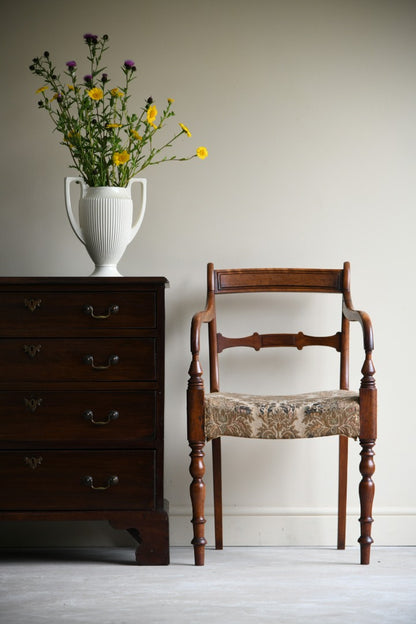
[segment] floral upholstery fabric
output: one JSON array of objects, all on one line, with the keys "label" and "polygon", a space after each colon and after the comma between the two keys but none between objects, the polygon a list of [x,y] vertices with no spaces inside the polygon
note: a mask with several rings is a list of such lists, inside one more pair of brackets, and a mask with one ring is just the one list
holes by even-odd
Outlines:
[{"label": "floral upholstery fabric", "polygon": [[356,392],[344,390],[336,390],[288,396],[264,396],[228,393],[210,393],[205,396],[205,437],[209,440],[222,436],[233,436],[251,438],[280,439],[321,437],[340,434],[354,438],[358,438],[360,429],[359,412],[359,396]]}]

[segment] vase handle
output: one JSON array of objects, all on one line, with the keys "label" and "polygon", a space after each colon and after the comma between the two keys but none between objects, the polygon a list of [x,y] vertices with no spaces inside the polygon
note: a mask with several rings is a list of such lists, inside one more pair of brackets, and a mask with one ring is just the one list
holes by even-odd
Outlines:
[{"label": "vase handle", "polygon": [[75,183],[81,184],[81,196],[84,196],[87,186],[84,181],[81,177],[65,177],[65,201],[66,209],[69,221],[72,228],[74,232],[81,242],[85,245],[85,241],[83,236],[82,231],[78,223],[75,218],[72,208],[70,194],[70,186],[72,182],[77,182]]},{"label": "vase handle", "polygon": [[130,190],[132,185],[137,182],[141,184],[141,201],[138,216],[136,222],[132,226],[131,234],[129,243],[131,242],[137,233],[140,227],[144,217],[146,207],[147,195],[147,178],[132,178],[129,183],[127,188]]}]

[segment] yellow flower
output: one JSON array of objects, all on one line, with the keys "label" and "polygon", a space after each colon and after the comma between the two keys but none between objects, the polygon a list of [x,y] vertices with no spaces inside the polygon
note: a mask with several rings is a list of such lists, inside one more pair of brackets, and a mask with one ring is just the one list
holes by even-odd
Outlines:
[{"label": "yellow flower", "polygon": [[36,90],[35,94],[36,92],[36,94],[39,93],[43,92],[48,89],[48,86],[44,86]]},{"label": "yellow flower", "polygon": [[126,150],[122,151],[124,152],[118,153],[120,152],[115,152],[113,155],[113,161],[116,166],[118,166],[127,163],[130,158],[130,156]]},{"label": "yellow flower", "polygon": [[78,132],[72,131],[70,131],[66,134],[65,139],[69,147],[74,148],[74,142],[75,142],[79,141],[80,135]]},{"label": "yellow flower", "polygon": [[120,97],[120,98],[124,96],[124,94],[121,90],[117,88],[112,88],[110,92],[112,96]]},{"label": "yellow flower", "polygon": [[107,128],[118,128],[122,127],[122,124],[112,123],[106,125]]},{"label": "yellow flower", "polygon": [[66,138],[69,139],[73,137],[78,137],[80,136],[78,132],[72,131],[68,131]]},{"label": "yellow flower", "polygon": [[189,138],[190,137],[192,136],[192,135],[188,128],[183,124],[181,123],[179,123],[180,126],[184,133],[185,132]]},{"label": "yellow flower", "polygon": [[133,129],[132,131],[131,129],[131,133],[134,138],[138,140],[142,140],[142,136],[140,135],[139,134],[137,131]]},{"label": "yellow flower", "polygon": [[95,101],[99,101],[99,100],[103,99],[103,92],[101,88],[95,87],[93,88],[87,92],[88,96]]},{"label": "yellow flower", "polygon": [[69,90],[74,90],[74,85],[70,84],[67,85],[67,86]]},{"label": "yellow flower", "polygon": [[198,147],[196,151],[197,156],[201,159],[205,159],[208,155],[208,151],[205,147],[201,146],[202,147]]},{"label": "yellow flower", "polygon": [[158,112],[155,105],[152,105],[148,108],[147,113],[147,122],[155,127],[154,123]]},{"label": "yellow flower", "polygon": [[172,98],[168,98],[168,100],[167,100],[169,104],[175,103],[173,102],[176,101]]}]

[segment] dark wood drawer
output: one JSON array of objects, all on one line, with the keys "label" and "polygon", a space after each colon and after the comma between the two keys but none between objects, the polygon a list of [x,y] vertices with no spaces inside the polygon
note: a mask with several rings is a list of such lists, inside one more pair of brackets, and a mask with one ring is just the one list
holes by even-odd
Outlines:
[{"label": "dark wood drawer", "polygon": [[82,292],[73,291],[57,292],[47,292],[29,288],[22,292],[0,292],[0,335],[16,336],[35,335],[48,336],[91,335],[109,331],[113,333],[121,329],[155,328],[157,315],[155,292],[102,292],[98,291]]},{"label": "dark wood drawer", "polygon": [[97,339],[29,339],[0,339],[0,382],[15,381],[21,382],[28,381],[53,382],[72,381],[120,381],[155,380],[157,371],[156,360],[156,338],[147,338],[113,339],[109,338]]},{"label": "dark wood drawer", "polygon": [[27,447],[29,443],[83,448],[96,445],[110,448],[122,443],[127,446],[137,446],[140,441],[153,440],[156,436],[157,395],[155,391],[130,392],[126,391],[59,391],[40,390],[23,392],[15,391],[0,392],[0,440],[3,446],[18,448]]},{"label": "dark wood drawer", "polygon": [[153,510],[155,503],[155,452],[150,450],[143,451],[78,451],[38,451],[4,452],[0,453],[0,510],[47,510],[140,509]]}]

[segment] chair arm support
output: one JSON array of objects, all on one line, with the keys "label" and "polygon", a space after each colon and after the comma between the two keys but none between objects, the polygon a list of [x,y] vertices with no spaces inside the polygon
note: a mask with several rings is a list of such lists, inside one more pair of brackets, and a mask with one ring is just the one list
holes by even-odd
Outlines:
[{"label": "chair arm support", "polygon": [[343,301],[343,315],[349,321],[358,321],[362,327],[365,356],[365,360],[361,370],[363,376],[360,385],[360,438],[363,440],[375,440],[377,436],[377,391],[374,377],[375,369],[372,357],[372,353],[374,349],[374,338],[371,320],[369,316],[366,312],[355,310],[352,305],[351,299],[348,292]]}]

